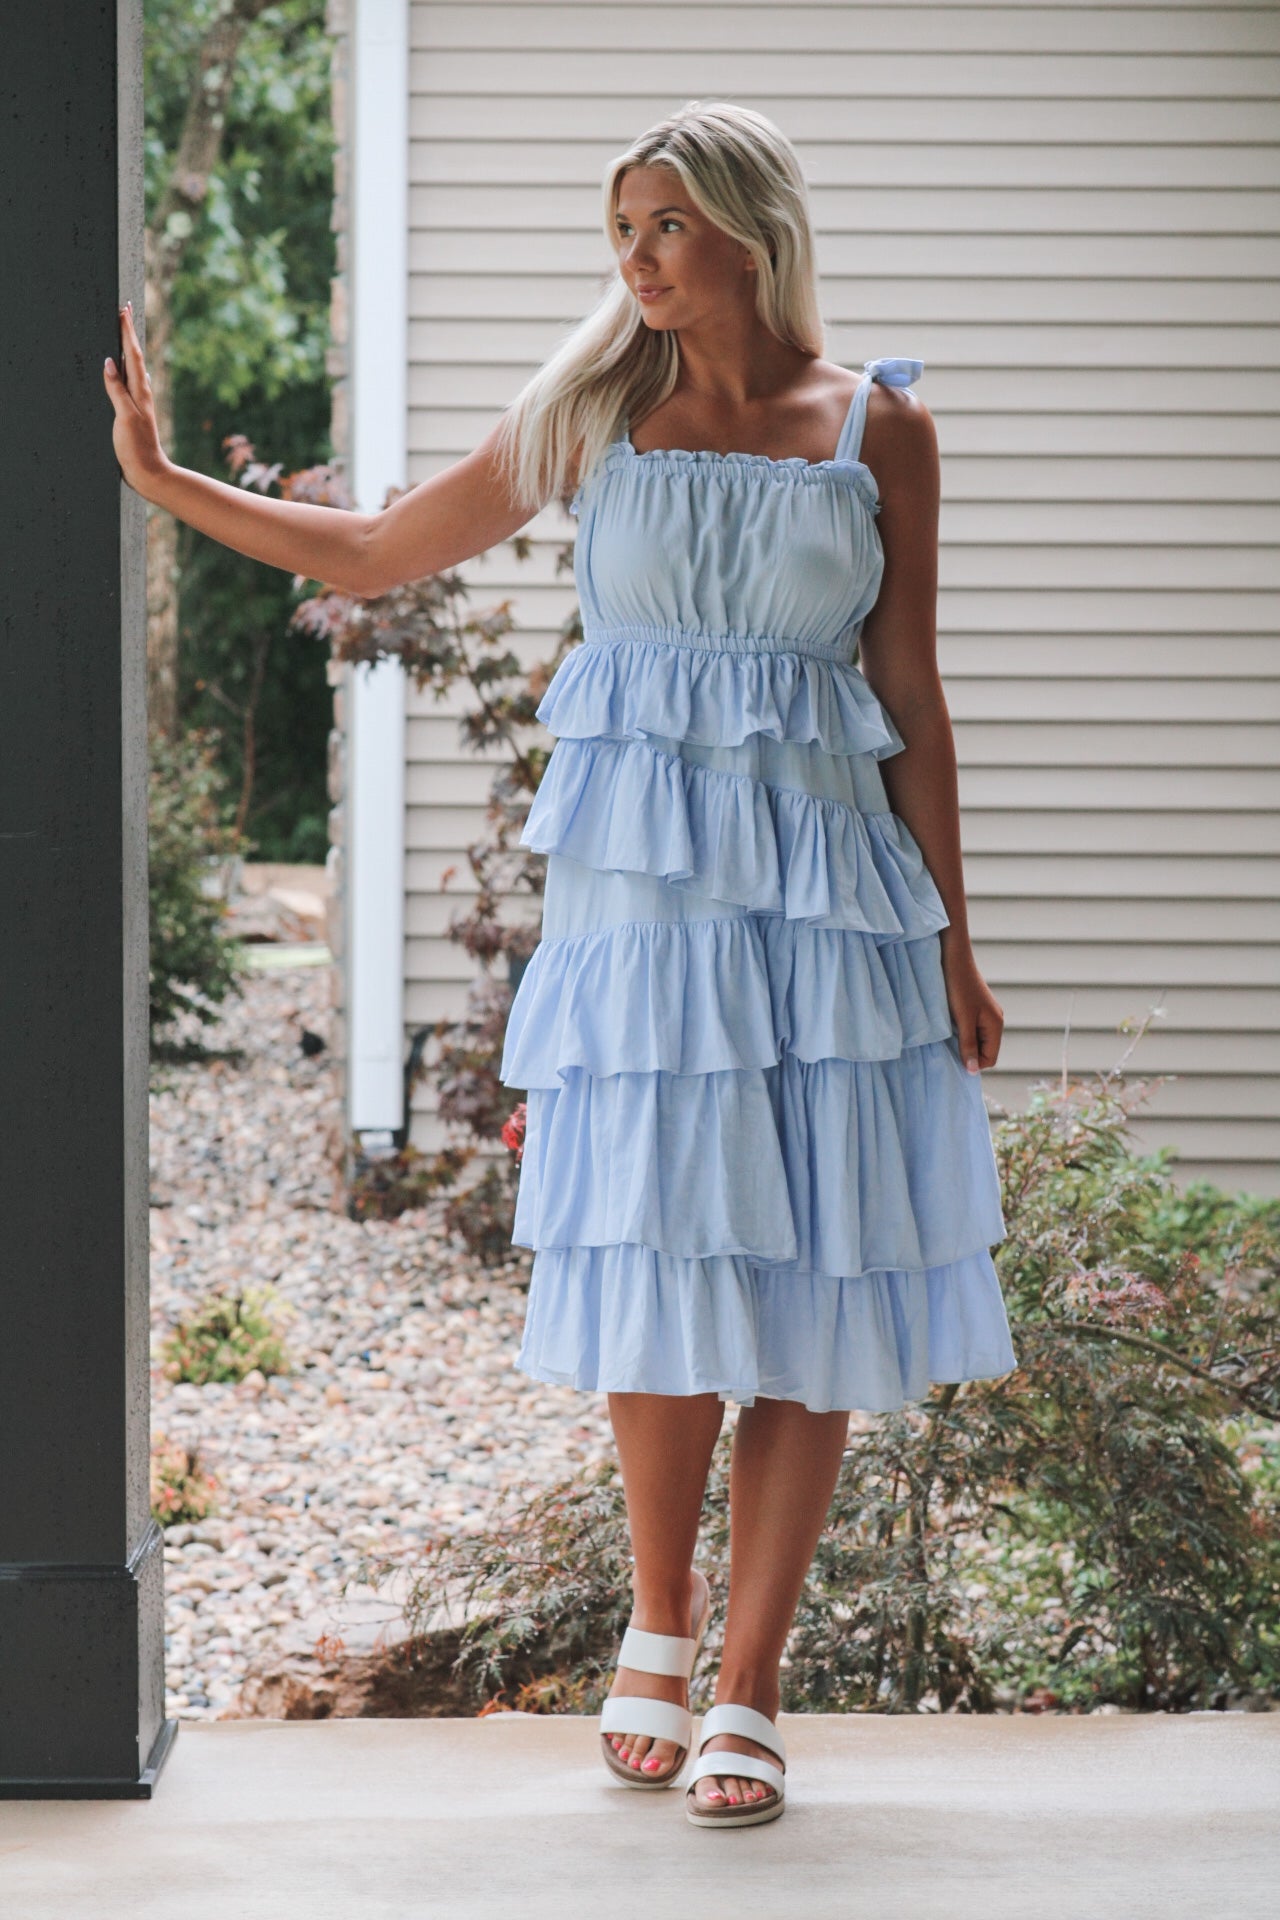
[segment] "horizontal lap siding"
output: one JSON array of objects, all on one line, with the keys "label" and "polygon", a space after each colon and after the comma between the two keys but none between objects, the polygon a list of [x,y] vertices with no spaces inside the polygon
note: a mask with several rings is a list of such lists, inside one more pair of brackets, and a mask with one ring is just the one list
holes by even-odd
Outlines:
[{"label": "horizontal lap siding", "polygon": [[[829,357],[853,366],[876,354],[917,354],[944,455],[938,648],[958,745],[967,888],[978,960],[1007,1014],[1000,1064],[983,1078],[991,1105],[1021,1106],[1039,1078],[1113,1065],[1129,1043],[1119,1023],[1164,1007],[1129,1062],[1132,1072],[1166,1074],[1134,1130],[1142,1146],[1175,1145],[1183,1176],[1280,1193],[1280,668],[1276,646],[1280,480],[1280,159],[1280,13],[1271,8],[1042,6],[473,4],[415,5],[411,27],[410,480],[426,478],[473,448],[529,373],[592,301],[609,260],[598,225],[600,171],[636,132],[689,97],[730,97],[772,115],[794,138],[813,192]],[[469,902],[464,845],[479,833],[491,769],[459,747],[454,704],[410,700],[407,1009],[412,1025],[459,1010],[473,966],[445,929]],[[553,561],[573,525],[555,508],[533,521],[534,557],[521,565],[505,549],[465,569],[479,604],[513,595],[523,660],[547,658],[572,597]],[[419,1090],[417,1138],[438,1140],[429,1089]]]}]

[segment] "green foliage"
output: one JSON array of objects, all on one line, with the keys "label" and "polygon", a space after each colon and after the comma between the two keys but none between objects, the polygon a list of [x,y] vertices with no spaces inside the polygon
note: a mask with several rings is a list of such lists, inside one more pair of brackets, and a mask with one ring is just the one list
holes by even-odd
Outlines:
[{"label": "green foliage", "polygon": [[[302,386],[325,387],[329,286],[334,250],[330,227],[335,141],[330,108],[330,42],[325,31],[325,0],[280,0],[250,26],[239,43],[221,147],[200,211],[173,214],[174,238],[182,241],[181,262],[172,288],[174,327],[170,364],[174,380],[225,411],[235,412],[256,394],[269,404]],[[198,56],[211,27],[226,10],[224,0],[146,0],[144,54],[146,219],[150,225],[166,194],[193,89],[199,84]]]},{"label": "green foliage", "polygon": [[[264,567],[185,528],[179,530],[182,573],[182,631],[180,661],[180,704],[184,725],[198,731],[217,731],[219,764],[224,777],[224,816],[230,821],[248,792],[244,815],[245,851],[262,860],[323,864],[328,850],[327,738],[332,721],[332,697],[319,651],[290,640],[287,624],[299,600],[287,575]],[[219,462],[211,451],[183,462],[204,471],[216,471]]]},{"label": "green foliage", "polygon": [[222,825],[220,804],[225,787],[216,760],[216,743],[207,735],[193,733],[174,745],[155,733],[150,741],[149,824],[150,1014],[152,1042],[177,1014],[190,1011],[206,1024],[216,1019],[216,1006],[239,987],[235,950],[223,934],[224,904],[208,887],[220,863],[230,860],[238,850],[234,835]]},{"label": "green foliage", "polygon": [[[783,1672],[783,1707],[811,1711],[990,1711],[1008,1705],[1084,1710],[1106,1701],[1143,1710],[1222,1705],[1234,1694],[1280,1695],[1280,1205],[1200,1187],[1180,1197],[1162,1154],[1137,1156],[1128,1142],[1129,1113],[1148,1091],[1111,1076],[1036,1089],[1025,1112],[1005,1117],[995,1131],[1008,1235],[996,1253],[1020,1364],[1002,1379],[936,1387],[925,1401],[853,1426],[826,1528],[801,1598]],[[593,1711],[605,1693],[630,1605],[629,1548],[622,1484],[610,1465],[502,1515],[482,1536],[436,1544],[417,1573],[408,1618],[422,1625],[444,1596],[471,1608],[457,1664],[479,1702],[499,1694],[532,1709]],[[724,1436],[710,1475],[698,1561],[723,1597],[729,1567],[728,1436]],[[716,1664],[722,1607],[707,1638],[706,1672]],[[370,1562],[364,1575],[377,1585],[386,1563]]]},{"label": "green foliage", "polygon": [[255,1369],[265,1376],[287,1372],[289,1367],[279,1329],[282,1304],[270,1285],[231,1293],[216,1292],[190,1318],[179,1321],[162,1348],[162,1368],[168,1379],[198,1384],[240,1381]]},{"label": "green foliage", "polygon": [[[281,0],[250,26],[239,43],[221,148],[201,203],[173,214],[181,242],[171,288],[174,457],[181,465],[226,479],[225,442],[233,433],[272,447],[291,470],[331,459],[328,307],[336,257],[331,224],[334,144],[324,0]],[[323,862],[328,849],[326,755],[333,708],[324,659],[315,648],[289,643],[285,633],[298,597],[290,574],[247,559],[180,524],[179,708],[184,726],[217,732],[219,762],[226,777],[224,818],[241,811],[248,844],[261,860]],[[205,37],[226,9],[222,0],[145,0],[146,208],[151,222],[170,180]]]},{"label": "green foliage", "polygon": [[161,1434],[152,1436],[150,1466],[150,1509],[153,1517],[161,1527],[203,1520],[217,1510],[218,1487],[215,1477],[202,1468],[197,1448],[190,1448]]},{"label": "green foliage", "polygon": [[1175,1248],[1194,1247],[1205,1264],[1219,1273],[1236,1268],[1246,1256],[1246,1237],[1257,1235],[1273,1237],[1280,1235],[1280,1200],[1242,1192],[1231,1195],[1205,1181],[1190,1182],[1184,1190],[1157,1181],[1142,1200],[1144,1237],[1155,1247],[1169,1251]]}]

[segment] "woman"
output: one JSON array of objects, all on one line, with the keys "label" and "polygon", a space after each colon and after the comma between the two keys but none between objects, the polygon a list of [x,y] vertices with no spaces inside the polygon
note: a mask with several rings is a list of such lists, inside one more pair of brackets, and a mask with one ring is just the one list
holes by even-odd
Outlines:
[{"label": "woman", "polygon": [[634,1549],[634,1609],[601,1725],[601,1757],[629,1785],[669,1787],[691,1750],[686,1685],[711,1605],[706,1579],[691,1565],[708,1469],[728,1398],[740,1403],[731,1466],[731,1570],[722,1665],[685,1806],[696,1825],[756,1824],[783,1812],[785,1752],[777,1727],[780,1659],[836,1483],[852,1407],[883,1411],[924,1396],[931,1381],[991,1377],[1016,1364],[989,1248],[1005,1234],[980,1072],[997,1061],[1003,1014],[975,965],[965,918],[954,745],[935,655],[939,457],[930,413],[909,390],[919,362],[869,361],[861,378],[823,357],[806,189],[792,148],[771,121],[729,103],[692,103],[642,137],[606,170],[605,224],[619,267],[601,299],[473,453],[374,515],[271,500],[172,465],[158,445],[137,337],[127,324],[128,391],[107,362],[117,458],[136,491],[238,551],[367,597],[460,563],[516,533],[544,503],[572,495],[584,638],[556,671],[537,713],[557,739],[521,838],[548,855],[542,936],[511,1008],[501,1077],[529,1094],[514,1242],[535,1248],[521,1367],[538,1378],[608,1393]]}]

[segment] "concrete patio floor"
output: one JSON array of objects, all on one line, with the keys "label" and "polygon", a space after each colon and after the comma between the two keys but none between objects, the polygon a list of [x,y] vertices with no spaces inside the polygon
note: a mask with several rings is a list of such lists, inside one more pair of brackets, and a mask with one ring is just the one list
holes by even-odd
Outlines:
[{"label": "concrete patio floor", "polygon": [[1262,1920],[1280,1909],[1280,1714],[1248,1715],[931,1718],[783,1716],[793,1796],[780,1822],[725,1835],[690,1827],[679,1792],[641,1794],[613,1784],[596,1758],[592,1720],[495,1715],[484,1720],[184,1723],[150,1801],[0,1801],[0,1913],[12,1920],[380,1920],[443,1916],[573,1920],[626,1913],[694,1920],[790,1919],[1103,1920]]}]

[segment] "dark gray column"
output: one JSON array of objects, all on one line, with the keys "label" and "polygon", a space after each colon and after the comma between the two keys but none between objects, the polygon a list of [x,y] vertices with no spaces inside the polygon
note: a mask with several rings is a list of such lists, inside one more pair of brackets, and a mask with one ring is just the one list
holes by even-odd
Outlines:
[{"label": "dark gray column", "polygon": [[101,360],[115,348],[117,297],[142,308],[142,0],[87,6],[71,0],[8,9],[0,71],[0,327],[4,424],[0,511],[0,1796],[147,1797],[177,1724],[163,1720],[162,1538],[149,1513],[146,761],[143,503],[122,484],[113,451]]}]

